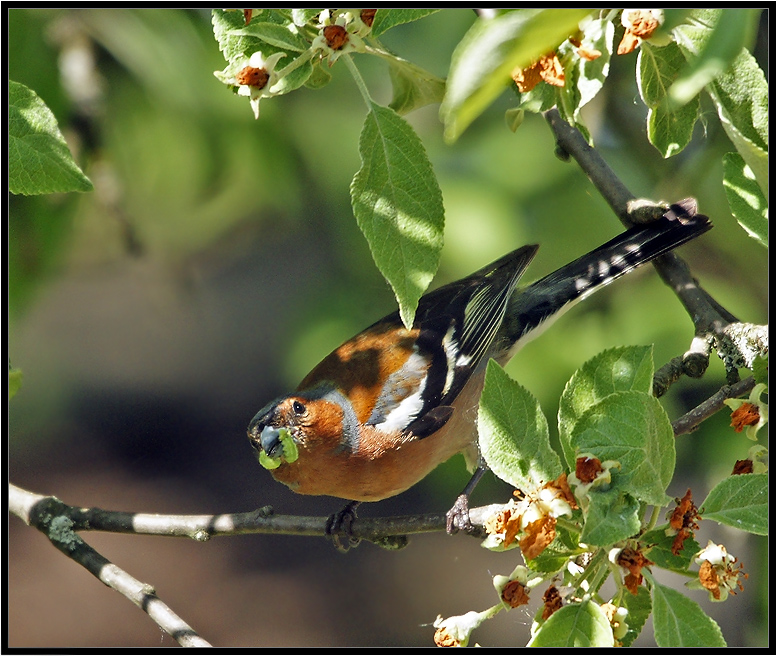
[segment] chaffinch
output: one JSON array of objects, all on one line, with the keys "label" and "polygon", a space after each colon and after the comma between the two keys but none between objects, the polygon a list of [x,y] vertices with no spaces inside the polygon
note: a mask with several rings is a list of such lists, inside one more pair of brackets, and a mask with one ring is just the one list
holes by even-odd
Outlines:
[{"label": "chaffinch", "polygon": [[271,401],[257,413],[248,426],[249,440],[274,478],[300,494],[333,496],[351,501],[344,512],[352,511],[359,502],[382,500],[405,491],[454,454],[463,453],[473,478],[448,515],[448,532],[468,524],[467,498],[486,467],[479,457],[476,428],[477,407],[489,358],[504,365],[530,337],[568,307],[620,276],[712,228],[707,217],[696,213],[694,200],[672,205],[660,220],[632,228],[593,251],[524,288],[516,285],[537,251],[538,245],[523,246],[467,277],[424,295],[420,300],[412,330],[404,327],[397,312],[381,319],[336,349],[307,375],[294,393]]}]

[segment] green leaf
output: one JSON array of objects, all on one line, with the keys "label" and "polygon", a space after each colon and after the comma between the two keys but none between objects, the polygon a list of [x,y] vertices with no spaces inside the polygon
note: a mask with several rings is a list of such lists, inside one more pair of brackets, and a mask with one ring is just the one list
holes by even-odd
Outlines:
[{"label": "green leaf", "polygon": [[91,191],[94,187],[75,162],[59,129],[56,119],[51,111],[36,93],[22,84],[9,80],[8,85],[9,112],[8,117],[8,181],[9,191],[14,194],[32,195],[54,193]]},{"label": "green leaf", "polygon": [[622,602],[628,611],[626,622],[628,626],[627,634],[621,639],[622,647],[629,647],[638,636],[652,611],[652,604],[650,594],[644,586],[639,586],[637,594],[635,595],[628,593],[624,596]]},{"label": "green leaf", "polygon": [[300,27],[304,26],[309,21],[318,16],[324,8],[302,8],[300,9],[292,9],[291,12],[293,23]]},{"label": "green leaf", "polygon": [[328,84],[332,79],[332,75],[320,62],[316,62],[313,66],[310,77],[305,82],[305,86],[312,89],[317,89],[322,88]]},{"label": "green leaf", "polygon": [[664,22],[658,29],[651,38],[658,36],[664,42],[672,38],[670,33],[675,27],[688,21],[689,16],[693,10],[692,8],[674,7],[663,7],[664,17]]},{"label": "green leaf", "polygon": [[699,112],[700,102],[698,97],[691,98],[680,106],[670,103],[668,92],[680,69],[685,63],[685,58],[679,47],[673,43],[661,48],[656,48],[643,41],[640,48],[637,83],[644,103],[648,106],[647,132],[649,141],[665,158],[673,156],[684,149],[690,141]]},{"label": "green leaf", "polygon": [[633,496],[619,488],[617,484],[617,474],[613,474],[613,483],[608,490],[590,489],[588,493],[588,504],[585,511],[585,523],[580,538],[583,543],[595,546],[607,546],[635,535],[640,530],[640,504]]},{"label": "green leaf", "polygon": [[351,184],[351,199],[355,217],[368,242],[376,265],[390,284],[398,301],[402,320],[407,327],[411,327],[419,299],[430,283],[436,271],[443,242],[444,214],[442,195],[431,165],[420,140],[409,124],[390,109],[371,102],[360,137],[359,148],[362,164]]},{"label": "green leaf", "polygon": [[718,624],[703,611],[699,604],[681,593],[655,582],[647,573],[651,583],[651,594],[653,606],[653,616],[654,634],[657,645],[663,648],[691,648],[698,649],[727,647]]},{"label": "green leaf", "polygon": [[542,484],[558,477],[562,470],[560,458],[550,445],[547,421],[536,399],[523,387],[508,376],[499,364],[492,360],[487,365],[484,388],[480,400],[478,415],[478,433],[481,452],[486,462],[495,475],[517,488],[528,492],[536,489]]},{"label": "green leaf", "polygon": [[[312,63],[308,58],[309,53],[304,53],[297,59],[303,59],[304,61],[291,71],[280,79],[273,87],[273,91],[281,95],[288,93],[301,87],[307,84],[313,73],[314,68]],[[288,61],[284,58],[279,63],[278,68],[283,68]]]},{"label": "green leaf", "polygon": [[520,94],[520,102],[517,108],[521,110],[529,111],[535,113],[540,113],[548,110],[555,106],[558,100],[557,88],[552,85],[542,83],[535,86],[532,90]]},{"label": "green leaf", "polygon": [[238,29],[229,30],[229,35],[234,36],[245,36],[254,37],[280,50],[298,52],[303,52],[308,49],[310,44],[302,38],[291,32],[285,27],[279,24],[264,22],[252,22]]},{"label": "green leaf", "polygon": [[753,360],[752,371],[756,383],[763,383],[768,385],[769,381],[768,374],[768,353],[764,355],[759,355]]},{"label": "green leaf", "polygon": [[372,36],[377,37],[392,28],[398,25],[418,20],[441,10],[438,8],[377,8],[372,26]]},{"label": "green leaf", "polygon": [[445,81],[420,67],[400,58],[393,57],[389,58],[389,71],[393,89],[393,97],[389,106],[399,114],[403,115],[423,106],[433,103],[441,102],[445,91]]},{"label": "green leaf", "polygon": [[694,538],[686,538],[683,542],[683,547],[676,556],[672,551],[675,535],[667,535],[666,531],[669,527],[668,523],[644,534],[640,539],[641,544],[647,545],[644,553],[657,567],[681,574],[687,574],[693,556],[700,550],[700,546]]},{"label": "green leaf", "polygon": [[[728,68],[743,49],[752,45],[760,14],[764,8],[738,8],[715,9],[718,17],[707,31],[705,39],[698,46],[697,53],[678,74],[668,93],[670,103],[676,107],[681,106],[693,99],[700,91]],[[710,12],[706,17],[711,18],[715,15]]]},{"label": "green leaf", "polygon": [[[242,29],[245,25],[244,17],[241,12],[227,11],[220,9],[212,9],[212,25],[215,38],[224,57],[230,64],[245,56],[250,56],[253,52],[262,51],[265,56],[272,54],[269,50],[265,53],[263,49],[264,44],[261,40],[253,36],[235,35],[234,31]],[[272,49],[273,53],[278,50]]]},{"label": "green leaf", "polygon": [[604,612],[599,605],[588,600],[578,604],[569,604],[559,609],[546,620],[528,644],[529,647],[550,648],[554,649],[575,648],[610,647],[614,646],[614,640],[611,626]]},{"label": "green leaf", "polygon": [[445,126],[445,137],[448,142],[454,142],[472,121],[483,112],[510,83],[510,74],[516,67],[525,68],[534,60],[558,47],[570,35],[577,31],[579,22],[590,13],[591,9],[577,8],[565,9],[548,8],[544,9],[521,9],[508,12],[492,19],[479,19],[465,35],[453,53],[447,87],[440,114]]},{"label": "green leaf", "polygon": [[713,488],[701,506],[704,519],[710,519],[722,524],[760,535],[768,535],[769,523],[769,486],[767,474],[745,474],[730,476],[724,479]]},{"label": "green leaf", "polygon": [[565,387],[560,399],[558,418],[560,439],[565,457],[569,466],[574,468],[576,458],[575,451],[570,442],[573,430],[580,417],[590,408],[614,392],[633,390],[651,393],[654,369],[652,346],[631,346],[613,348],[602,352],[585,363],[572,377]]},{"label": "green leaf", "polygon": [[595,59],[589,60],[580,56],[576,64],[577,80],[576,85],[579,91],[580,97],[575,114],[575,120],[579,118],[580,109],[593,100],[602,88],[609,73],[610,62],[612,54],[615,28],[611,21],[604,19],[594,19],[585,24],[581,44],[581,48],[600,51],[601,55]]},{"label": "green leaf", "polygon": [[507,109],[505,113],[505,121],[509,130],[515,132],[523,122],[525,117],[525,110],[520,108]]},{"label": "green leaf", "polygon": [[739,153],[752,171],[764,195],[768,197],[770,180],[768,146],[768,87],[764,74],[750,53],[743,51],[730,71],[716,79],[709,87],[708,91],[716,106],[724,129]]},{"label": "green leaf", "polygon": [[768,203],[759,186],[752,171],[739,154],[733,153],[728,153],[723,157],[724,171],[723,184],[730,208],[732,213],[744,230],[752,237],[760,242],[763,246],[768,247]]},{"label": "green leaf", "polygon": [[[608,75],[615,29],[612,21],[604,19],[592,19],[581,22],[582,34],[579,48],[573,46],[569,41],[564,42],[558,50],[558,55],[565,69],[566,79],[563,88],[555,88],[558,108],[565,120],[571,124],[578,126],[588,139],[588,132],[581,122],[580,112],[601,90]],[[577,52],[584,49],[590,51],[596,50],[602,53],[597,58],[590,60],[580,56]],[[538,87],[551,85],[541,84]]]},{"label": "green leaf", "polygon": [[611,394],[587,410],[576,424],[572,432],[570,443],[577,453],[591,453],[601,461],[612,460],[621,463],[618,472],[619,487],[639,500],[650,504],[662,506],[669,502],[665,491],[673,476],[675,464],[675,443],[670,421],[658,400],[650,394],[639,391],[624,391]]},{"label": "green leaf", "polygon": [[8,375],[8,399],[13,398],[20,388],[22,384],[22,371],[19,369],[13,369],[9,368]]},{"label": "green leaf", "polygon": [[[727,70],[708,85],[707,90],[715,105],[724,129],[742,157],[753,172],[765,196],[768,197],[769,181],[768,143],[769,137],[769,108],[768,85],[763,71],[750,53],[742,49]],[[674,31],[677,42],[687,57],[692,58],[700,52],[711,37],[712,27],[716,23],[719,10],[697,8],[692,11],[689,23],[678,27]]]}]

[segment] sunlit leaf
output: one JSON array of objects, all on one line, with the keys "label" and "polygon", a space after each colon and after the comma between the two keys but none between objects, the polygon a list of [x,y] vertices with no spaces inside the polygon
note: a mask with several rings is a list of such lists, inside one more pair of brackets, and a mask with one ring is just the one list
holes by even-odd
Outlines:
[{"label": "sunlit leaf", "polygon": [[411,327],[419,299],[430,283],[436,271],[443,242],[444,212],[441,192],[422,143],[409,124],[391,109],[372,103],[361,133],[359,148],[362,164],[351,184],[351,198],[355,217],[368,242],[376,264],[393,289],[399,304],[401,317],[406,326]]},{"label": "sunlit leaf", "polygon": [[675,438],[667,415],[657,399],[650,394],[639,391],[624,391],[611,394],[587,410],[577,422],[571,435],[570,444],[578,453],[591,453],[601,461],[612,460],[620,463],[619,478],[622,482],[622,489],[642,501],[656,505],[665,505],[669,499],[664,492],[671,481],[675,466]]},{"label": "sunlit leaf", "polygon": [[245,27],[245,22],[241,12],[228,11],[221,9],[212,9],[212,24],[214,36],[225,59],[231,63],[244,56],[249,56],[254,52],[262,50],[267,57],[268,53],[263,51],[263,43],[258,37],[234,34],[235,31]]},{"label": "sunlit leaf", "polygon": [[93,190],[92,184],[77,165],[59,129],[56,119],[51,111],[36,93],[22,84],[8,80],[8,179],[9,191],[14,194],[32,195],[62,192],[84,192]]},{"label": "sunlit leaf", "polygon": [[[582,542],[595,546],[607,546],[628,538],[638,532],[640,528],[640,502],[631,495],[619,487],[616,482],[610,489],[603,491],[594,488],[588,491],[588,503],[585,514],[585,524],[580,538]],[[617,483],[617,475],[612,477]]]},{"label": "sunlit leaf", "polygon": [[762,8],[731,7],[712,10],[707,10],[707,18],[712,19],[717,13],[717,18],[708,29],[706,38],[700,43],[696,54],[678,73],[668,92],[670,103],[675,107],[679,107],[689,102],[708,84],[727,69],[743,49],[751,47]]},{"label": "sunlit leaf", "polygon": [[628,630],[625,636],[620,640],[623,647],[629,647],[639,635],[652,611],[652,603],[650,595],[647,589],[643,586],[638,586],[638,591],[636,595],[630,594],[625,595],[622,602],[629,612],[626,619]]},{"label": "sunlit leaf", "polygon": [[541,484],[555,479],[561,472],[561,460],[550,444],[547,421],[537,401],[530,392],[509,377],[493,359],[487,366],[484,389],[481,396],[478,414],[478,430],[481,452],[489,467],[498,477],[516,487],[528,491],[535,489]]},{"label": "sunlit leaf", "polygon": [[324,8],[296,8],[291,10],[292,19],[294,24],[301,27],[314,18],[316,18],[318,15]]},{"label": "sunlit leaf", "polygon": [[713,488],[701,506],[704,519],[710,519],[722,524],[760,535],[769,535],[769,489],[768,474],[744,474],[726,477]]},{"label": "sunlit leaf", "polygon": [[434,13],[440,11],[440,8],[422,8],[406,7],[404,8],[378,8],[372,26],[372,36],[378,36],[395,26],[417,20]]},{"label": "sunlit leaf", "polygon": [[686,537],[682,543],[682,548],[676,554],[672,551],[676,535],[670,530],[668,535],[669,524],[667,523],[645,533],[641,538],[641,542],[646,545],[645,554],[657,567],[681,574],[687,574],[693,555],[701,549],[698,543],[693,537]]},{"label": "sunlit leaf", "polygon": [[583,20],[579,46],[566,41],[559,50],[559,55],[564,63],[566,78],[564,86],[560,88],[552,87],[556,92],[556,104],[561,114],[570,124],[575,125],[589,138],[588,132],[581,120],[581,109],[594,99],[603,87],[608,75],[613,46],[614,28],[612,21],[604,19]]},{"label": "sunlit leaf", "polygon": [[[706,89],[714,102],[724,129],[739,153],[753,172],[764,195],[768,198],[769,182],[769,165],[768,152],[770,115],[768,86],[765,75],[753,56],[744,49],[740,49],[731,66],[707,85]],[[720,9],[696,8],[691,12],[689,21],[674,30],[675,38],[688,59],[698,55],[710,39]]]},{"label": "sunlit leaf", "polygon": [[652,581],[651,594],[653,609],[653,621],[655,641],[658,646],[664,648],[691,648],[695,649],[712,648],[725,648],[726,644],[718,624],[704,612],[697,602],[671,588]]},{"label": "sunlit leaf", "polygon": [[389,69],[393,90],[393,97],[389,106],[399,114],[403,115],[428,104],[441,102],[445,89],[445,81],[418,66],[400,58],[390,58],[389,63]]},{"label": "sunlit leaf", "polygon": [[554,612],[543,624],[527,646],[550,649],[608,647],[613,647],[614,643],[612,628],[601,606],[589,600],[578,604],[569,604]]},{"label": "sunlit leaf", "polygon": [[291,32],[284,26],[277,24],[265,22],[259,22],[253,21],[250,24],[240,28],[231,30],[229,34],[233,36],[246,36],[255,37],[279,49],[298,52],[302,52],[308,48],[308,42]]},{"label": "sunlit leaf", "polygon": [[699,98],[687,99],[682,105],[670,104],[668,93],[681,68],[685,63],[685,58],[677,45],[672,43],[658,49],[644,42],[640,49],[637,81],[642,99],[648,107],[647,132],[650,143],[654,145],[664,157],[673,156],[685,148],[691,139],[699,111]]},{"label": "sunlit leaf", "polygon": [[605,350],[588,361],[574,374],[565,387],[560,400],[558,417],[560,438],[565,457],[570,467],[574,467],[576,455],[570,441],[575,424],[588,409],[612,393],[630,390],[650,392],[652,387],[653,365],[652,346],[629,346]]},{"label": "sunlit leaf", "polygon": [[750,167],[746,165],[744,160],[738,153],[727,153],[723,158],[724,170],[723,184],[732,214],[745,231],[764,246],[768,247],[768,202],[761,190]]},{"label": "sunlit leaf", "polygon": [[544,9],[522,9],[505,13],[495,18],[478,20],[462,39],[453,54],[446,93],[440,112],[445,126],[445,137],[449,142],[455,141],[466,128],[510,83],[512,69],[526,67],[534,60],[558,47],[570,35],[577,31],[579,22],[590,13],[591,9],[577,8],[563,9],[548,8]]}]

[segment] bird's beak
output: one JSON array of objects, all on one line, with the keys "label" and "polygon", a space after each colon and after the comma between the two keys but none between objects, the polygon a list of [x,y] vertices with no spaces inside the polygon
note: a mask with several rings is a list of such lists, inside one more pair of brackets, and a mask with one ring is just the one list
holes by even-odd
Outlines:
[{"label": "bird's beak", "polygon": [[249,425],[247,431],[248,437],[253,448],[259,451],[263,450],[262,435],[268,424],[271,420],[271,413],[265,408],[254,416]]},{"label": "bird's beak", "polygon": [[284,463],[292,463],[296,461],[299,455],[297,446],[288,427],[280,426],[274,426],[278,421],[276,414],[276,408],[274,404],[269,404],[253,417],[248,427],[248,437],[253,448],[257,451],[260,464],[267,469],[272,470],[276,469]]},{"label": "bird's beak", "polygon": [[264,408],[254,416],[248,427],[248,436],[252,446],[257,451],[271,458],[278,459],[283,455],[283,445],[281,439],[281,429],[271,425],[273,421],[274,411],[274,407],[270,404]]},{"label": "bird's beak", "polygon": [[265,426],[258,437],[254,437],[255,447],[259,445],[269,458],[279,459],[283,454],[283,445],[280,438],[280,430],[270,426]]}]

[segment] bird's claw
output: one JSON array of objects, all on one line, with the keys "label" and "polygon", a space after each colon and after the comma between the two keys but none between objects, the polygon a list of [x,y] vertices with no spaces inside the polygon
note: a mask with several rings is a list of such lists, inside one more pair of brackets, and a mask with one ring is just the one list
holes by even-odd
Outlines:
[{"label": "bird's claw", "polygon": [[[360,503],[355,501],[347,504],[344,508],[330,516],[327,522],[325,530],[326,534],[331,538],[336,549],[342,553],[346,553],[350,549],[356,547],[362,539],[352,536],[352,526],[357,517],[356,508]],[[344,543],[340,540],[344,537],[347,541]]]},{"label": "bird's claw", "polygon": [[470,520],[469,513],[469,499],[467,494],[460,494],[457,498],[454,504],[446,515],[446,530],[448,534],[453,534],[461,530],[468,533],[473,530],[473,526]]}]

